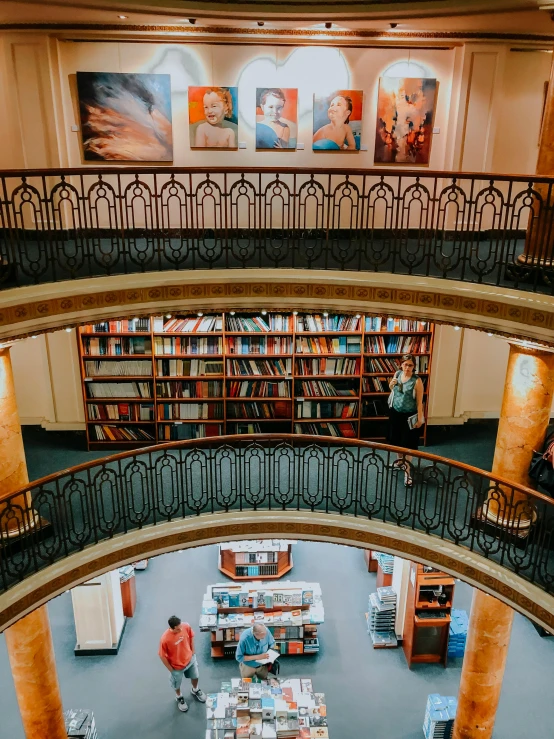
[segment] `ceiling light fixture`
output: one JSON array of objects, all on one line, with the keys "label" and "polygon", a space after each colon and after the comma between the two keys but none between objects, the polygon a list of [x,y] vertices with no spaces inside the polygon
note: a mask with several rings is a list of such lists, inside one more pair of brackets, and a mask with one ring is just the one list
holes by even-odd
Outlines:
[{"label": "ceiling light fixture", "polygon": [[203,315],[203,312],[199,312],[196,314],[200,317],[204,316]]},{"label": "ceiling light fixture", "polygon": [[399,23],[393,22],[390,23],[390,28],[393,29],[397,28],[398,24]]},{"label": "ceiling light fixture", "polygon": [[333,24],[331,23],[333,22],[325,22],[325,28],[327,29],[331,29]]},{"label": "ceiling light fixture", "polygon": [[166,314],[166,319],[171,319],[172,317],[172,315],[170,314]]},{"label": "ceiling light fixture", "polygon": [[122,19],[126,19],[129,17],[125,15],[118,15],[118,18],[124,20]]},{"label": "ceiling light fixture", "polygon": [[257,21],[257,25],[260,27],[264,26],[265,21]]},{"label": "ceiling light fixture", "polygon": [[235,315],[235,311],[230,311],[230,315],[234,316]]},{"label": "ceiling light fixture", "polygon": [[31,337],[32,339],[36,339],[37,337],[37,335],[32,335]]},{"label": "ceiling light fixture", "polygon": [[189,18],[188,20],[191,25],[195,25],[197,21],[197,19],[195,18]]},{"label": "ceiling light fixture", "polygon": [[460,327],[458,326],[454,326],[454,330],[459,331],[460,329]]},{"label": "ceiling light fixture", "polygon": [[72,328],[70,327],[66,327],[65,330],[67,332],[71,332],[72,330]]}]

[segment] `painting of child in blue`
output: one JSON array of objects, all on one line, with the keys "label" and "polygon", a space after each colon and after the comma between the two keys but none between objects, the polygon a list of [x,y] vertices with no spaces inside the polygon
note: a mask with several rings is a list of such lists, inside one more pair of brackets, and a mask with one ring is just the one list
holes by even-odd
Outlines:
[{"label": "painting of child in blue", "polygon": [[297,133],[297,90],[290,88],[257,88],[256,95],[256,149],[296,149]]},{"label": "painting of child in blue", "polygon": [[359,91],[342,90],[333,92],[330,96],[321,97],[314,94],[313,131],[313,137],[312,150],[340,151],[355,151],[360,149],[361,135],[363,92]]}]

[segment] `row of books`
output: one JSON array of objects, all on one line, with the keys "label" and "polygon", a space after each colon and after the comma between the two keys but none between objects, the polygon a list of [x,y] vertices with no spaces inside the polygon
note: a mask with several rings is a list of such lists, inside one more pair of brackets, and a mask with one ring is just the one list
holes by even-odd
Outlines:
[{"label": "row of books", "polygon": [[297,337],[296,342],[296,353],[313,353],[318,354],[337,353],[341,354],[348,353],[356,354],[361,352],[361,337],[357,336],[348,336],[344,335],[337,338],[333,338],[325,336],[311,337]]},{"label": "row of books", "polygon": [[231,381],[228,387],[228,397],[290,397],[290,383],[279,381],[259,381]]},{"label": "row of books", "polygon": [[141,427],[128,427],[104,425],[93,425],[90,429],[91,438],[98,441],[127,441],[131,442],[150,441],[154,441],[154,434]]},{"label": "row of books", "polygon": [[88,360],[83,363],[86,377],[117,376],[126,376],[130,377],[135,376],[152,376],[152,365],[151,361],[143,360],[123,360],[116,362],[105,360],[98,360],[92,361]]},{"label": "row of books", "polygon": [[222,682],[221,692],[208,694],[206,704],[207,727],[204,739],[329,739],[326,702],[324,693],[314,693],[311,679],[297,679],[280,680],[275,678],[257,683],[248,682],[238,679]]},{"label": "row of books", "polygon": [[[366,357],[365,364],[365,371],[371,373],[379,373],[394,374],[399,368],[398,362],[397,358],[379,357],[372,358]],[[424,355],[422,356],[415,356],[415,373],[428,372],[429,359],[429,355]]]},{"label": "row of books", "polygon": [[278,401],[273,403],[256,402],[248,403],[228,402],[227,409],[227,414],[228,418],[264,418],[269,419],[274,418],[278,419],[282,418],[290,420],[291,412],[290,402],[286,401]]},{"label": "row of books", "polygon": [[82,343],[84,355],[105,355],[110,356],[129,355],[151,355],[152,351],[152,344],[150,339],[142,336],[130,337],[121,336],[119,337],[83,337]]},{"label": "row of books", "polygon": [[223,403],[162,403],[158,405],[158,420],[183,420],[206,419],[222,419],[224,415]]},{"label": "row of books", "polygon": [[235,575],[238,577],[252,577],[250,578],[264,577],[278,574],[278,564],[265,564],[263,565],[235,565]]},{"label": "row of books", "polygon": [[340,437],[345,438],[357,438],[357,428],[351,423],[322,423],[315,424],[294,424],[295,433],[311,435]]},{"label": "row of books", "polygon": [[296,370],[298,375],[354,375],[359,374],[360,368],[360,359],[339,358],[330,358],[327,357],[318,359],[296,359]]},{"label": "row of books", "polygon": [[[272,624],[267,627],[275,638],[282,640],[290,639],[303,640],[305,636],[311,638],[313,634],[317,633],[317,625],[285,626],[279,626]],[[222,629],[212,630],[214,641],[234,642],[238,642],[242,633],[246,627],[242,626],[240,627],[226,627]]]},{"label": "row of books", "polygon": [[96,398],[152,398],[152,383],[139,381],[137,382],[112,382],[108,383],[96,382],[87,382],[85,385],[87,397]]},{"label": "row of books", "polygon": [[202,336],[196,337],[168,337],[154,336],[154,348],[156,356],[163,355],[173,355],[177,356],[188,355],[221,355],[223,352],[223,342],[221,337],[206,337]]},{"label": "row of books", "polygon": [[240,337],[228,336],[226,339],[227,352],[230,354],[264,354],[268,355],[275,354],[284,354],[291,353],[291,341],[289,337],[285,336],[249,337]]},{"label": "row of books", "polygon": [[107,420],[130,421],[154,421],[154,406],[151,404],[136,404],[119,403],[117,404],[87,404],[88,420]]},{"label": "row of books", "polygon": [[203,599],[210,601],[212,609],[215,602],[216,610],[207,610],[206,612],[217,612],[218,608],[247,608],[252,609],[263,608],[270,609],[276,606],[300,606],[311,605],[317,600],[316,595],[321,599],[321,590],[319,585],[313,583],[285,581],[279,584],[269,583],[245,583],[237,585],[231,583],[218,584],[209,586],[208,591],[209,595]]},{"label": "row of books", "polygon": [[227,360],[229,374],[235,375],[282,375],[286,376],[290,375],[292,370],[291,359],[283,359],[261,360]]},{"label": "row of books", "polygon": [[150,320],[147,316],[142,318],[137,318],[105,321],[81,327],[81,332],[86,333],[116,333],[139,332],[150,332]]},{"label": "row of books", "polygon": [[[389,382],[391,378],[391,375],[381,377],[363,377],[362,392],[367,393],[378,392],[383,393],[388,395],[390,393]],[[424,389],[427,383],[427,378],[425,376],[421,378],[424,387]]]},{"label": "row of books", "polygon": [[236,564],[258,564],[275,563],[278,559],[278,551],[272,550],[267,551],[257,551],[235,552],[235,560]]},{"label": "row of books", "polygon": [[312,401],[301,400],[303,401],[297,401],[297,418],[349,418],[357,416],[358,412],[358,402],[352,402],[348,403],[336,402]]},{"label": "row of books", "polygon": [[297,331],[316,332],[339,331],[360,331],[361,316],[335,315],[306,314],[297,316]]},{"label": "row of books", "polygon": [[415,336],[376,336],[366,336],[365,341],[365,353],[414,353],[427,352],[429,349],[429,339],[427,335]]},{"label": "row of books", "polygon": [[163,424],[158,427],[158,437],[160,441],[167,441],[188,440],[218,436],[223,433],[223,424],[210,423],[188,424],[182,424],[176,423],[174,424]]},{"label": "row of books", "polygon": [[222,397],[223,393],[223,384],[221,380],[204,381],[198,380],[196,381],[165,381],[156,383],[156,393],[159,398],[213,398]]},{"label": "row of books", "polygon": [[226,542],[219,544],[220,551],[231,551],[235,553],[246,552],[250,553],[267,552],[283,552],[288,551],[289,545],[296,544],[296,540],[270,539],[265,539],[261,540],[245,540]]},{"label": "row of books", "polygon": [[430,324],[425,321],[416,320],[396,317],[366,316],[365,321],[365,332],[377,332],[381,331],[392,332],[397,332],[430,331]]},{"label": "row of books", "polygon": [[158,376],[169,377],[188,376],[193,377],[215,375],[223,375],[223,362],[194,359],[158,359],[156,362],[156,369]]},{"label": "row of books", "polygon": [[[334,383],[325,380],[303,380],[297,384],[296,395],[301,395],[309,397],[315,397],[358,396],[356,390],[342,382]],[[347,382],[351,382],[349,379]]]},{"label": "row of books", "polygon": [[175,318],[165,319],[161,316],[154,317],[153,321],[154,327],[154,332],[171,333],[222,332],[222,315],[206,315],[204,316],[199,316],[180,318]]},{"label": "row of books", "polygon": [[276,314],[272,313],[264,316],[257,316],[253,315],[245,316],[241,316],[226,314],[226,321],[225,323],[227,331],[242,332],[265,332],[278,331],[289,332],[291,325],[291,316],[287,314]]}]

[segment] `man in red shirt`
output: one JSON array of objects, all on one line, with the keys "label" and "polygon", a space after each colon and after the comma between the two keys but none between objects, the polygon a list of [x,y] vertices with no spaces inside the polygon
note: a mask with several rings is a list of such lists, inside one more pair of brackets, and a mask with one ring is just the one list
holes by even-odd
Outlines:
[{"label": "man in red shirt", "polygon": [[160,642],[159,655],[161,660],[170,673],[170,685],[175,690],[177,704],[180,711],[186,712],[189,707],[180,691],[183,676],[190,678],[192,687],[191,691],[193,696],[202,703],[206,703],[206,695],[198,686],[199,673],[197,660],[194,650],[194,633],[189,623],[182,623],[177,616],[173,616],[168,619],[169,627],[162,636]]}]

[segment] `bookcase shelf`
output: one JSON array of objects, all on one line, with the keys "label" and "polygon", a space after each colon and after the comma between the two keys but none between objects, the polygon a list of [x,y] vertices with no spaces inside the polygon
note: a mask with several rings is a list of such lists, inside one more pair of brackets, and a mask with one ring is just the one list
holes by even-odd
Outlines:
[{"label": "bookcase shelf", "polygon": [[[78,347],[89,448],[150,445],[157,442],[232,433],[308,433],[380,441],[386,438],[388,418],[385,399],[388,394],[388,383],[404,352],[370,351],[390,344],[393,349],[404,346],[415,355],[424,384],[424,405],[428,403],[434,326],[418,320],[373,315],[241,312],[198,315],[184,313],[173,317],[152,316],[103,322],[78,329]],[[92,426],[109,424],[140,428],[150,423],[155,440],[139,442],[95,439]],[[223,415],[217,418],[163,418],[162,405],[215,404],[222,403]],[[91,406],[119,406],[111,415],[133,416],[128,406],[151,404],[154,420],[127,421],[116,418],[91,418]],[[121,361],[120,372],[142,369],[149,374],[90,375],[88,362],[97,363],[110,359],[110,364],[95,365],[95,370],[109,370]],[[353,372],[328,373],[331,368],[344,369],[348,361]],[[213,347],[218,353],[194,353],[197,348]],[[114,396],[94,397],[93,392],[114,392]],[[255,346],[257,351],[245,353],[235,350]],[[352,415],[337,415],[337,403],[341,413],[346,407]],[[426,425],[422,430],[422,442],[426,442]],[[316,415],[321,413],[334,413],[329,418]],[[245,415],[244,408],[252,408],[252,415]],[[121,327],[132,327],[137,330],[119,331]],[[274,366],[276,373],[265,373]],[[303,375],[302,370],[317,372]],[[135,345],[140,351],[128,351]],[[237,404],[244,403],[242,413]],[[268,351],[272,346],[280,351]]]}]

